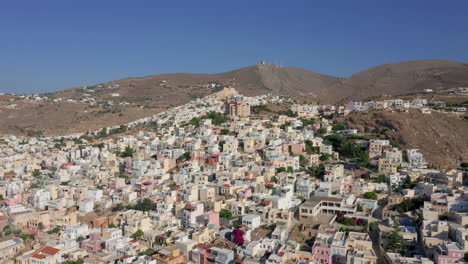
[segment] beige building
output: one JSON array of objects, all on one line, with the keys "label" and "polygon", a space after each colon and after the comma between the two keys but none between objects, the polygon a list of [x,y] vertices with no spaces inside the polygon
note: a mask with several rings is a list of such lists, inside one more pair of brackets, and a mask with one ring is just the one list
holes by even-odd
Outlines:
[{"label": "beige building", "polygon": [[343,212],[347,217],[351,217],[355,215],[356,210],[355,206],[351,204],[347,204],[346,199],[331,197],[314,196],[299,206],[299,219],[301,222],[305,222],[317,220],[320,217],[325,215],[332,216],[336,215],[339,212]]},{"label": "beige building", "polygon": [[24,243],[22,239],[16,237],[2,242],[0,242],[0,263],[8,263],[8,261],[14,259],[14,258],[20,251],[24,249]]},{"label": "beige building", "polygon": [[240,96],[235,96],[230,98],[226,99],[226,114],[230,116],[234,116],[245,117],[250,115],[250,104],[244,101],[242,97]]},{"label": "beige building", "polygon": [[396,173],[397,171],[398,163],[392,159],[388,158],[380,158],[378,164],[378,171],[381,173]]}]

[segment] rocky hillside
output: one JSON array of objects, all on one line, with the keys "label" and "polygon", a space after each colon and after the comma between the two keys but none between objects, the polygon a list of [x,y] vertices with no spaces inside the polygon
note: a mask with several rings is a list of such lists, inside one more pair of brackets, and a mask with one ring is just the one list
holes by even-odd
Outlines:
[{"label": "rocky hillside", "polygon": [[184,104],[192,99],[210,94],[228,86],[235,87],[242,95],[259,95],[268,93],[291,97],[303,102],[337,103],[387,95],[395,96],[418,92],[425,88],[439,90],[461,86],[468,86],[468,64],[438,60],[422,60],[383,65],[358,73],[346,79],[321,74],[294,67],[280,67],[268,64],[259,64],[225,73],[213,74],[201,74],[183,73],[165,74],[134,78],[129,78],[108,82],[87,87],[73,88],[43,95],[50,99],[45,101],[37,101],[18,96],[0,95],[0,114],[6,118],[0,119],[0,133],[29,134],[40,131],[48,135],[58,135],[121,124],[159,112],[174,106]]},{"label": "rocky hillside", "polygon": [[381,65],[356,74],[344,80],[339,85],[338,90],[341,92],[340,101],[345,102],[352,100],[360,100],[372,96],[393,95],[402,95],[416,93],[421,91],[426,88],[432,89],[438,91],[445,89],[468,85],[468,64],[450,61],[440,60],[420,60],[418,61],[412,61]]},{"label": "rocky hillside", "polygon": [[369,112],[353,113],[344,118],[349,127],[372,134],[380,134],[404,148],[411,148],[420,149],[429,163],[443,167],[456,167],[463,161],[468,160],[468,122],[462,118],[452,114],[447,114],[434,112],[431,114],[422,114],[416,111],[412,111],[408,113],[402,113],[378,111],[373,111]]}]

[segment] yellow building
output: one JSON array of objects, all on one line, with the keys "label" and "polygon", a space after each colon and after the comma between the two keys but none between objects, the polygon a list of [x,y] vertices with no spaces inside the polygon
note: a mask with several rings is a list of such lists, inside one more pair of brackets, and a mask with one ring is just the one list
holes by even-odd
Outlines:
[{"label": "yellow building", "polygon": [[397,171],[398,164],[394,159],[388,158],[380,158],[378,164],[378,171],[381,173],[396,173]]}]

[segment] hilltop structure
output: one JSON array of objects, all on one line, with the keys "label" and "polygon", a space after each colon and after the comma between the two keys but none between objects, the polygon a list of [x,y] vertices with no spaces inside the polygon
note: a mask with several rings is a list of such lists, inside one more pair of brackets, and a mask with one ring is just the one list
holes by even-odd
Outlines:
[{"label": "hilltop structure", "polygon": [[250,104],[243,99],[244,98],[239,95],[237,95],[230,98],[226,99],[226,114],[230,116],[232,116],[245,117],[250,115]]}]

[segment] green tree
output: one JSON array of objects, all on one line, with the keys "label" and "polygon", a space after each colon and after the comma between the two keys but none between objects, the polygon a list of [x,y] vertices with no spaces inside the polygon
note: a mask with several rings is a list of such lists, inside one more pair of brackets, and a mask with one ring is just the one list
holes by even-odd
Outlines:
[{"label": "green tree", "polygon": [[310,140],[305,140],[305,148],[307,153],[309,154],[316,153],[318,152],[318,148],[313,146],[313,142]]},{"label": "green tree", "polygon": [[38,225],[38,229],[42,231],[44,228],[44,224],[41,222],[39,222]]},{"label": "green tree", "polygon": [[402,184],[402,188],[405,189],[412,189],[415,185],[412,181],[410,176],[406,176],[404,183]]},{"label": "green tree", "polygon": [[415,220],[417,226],[420,227],[422,226],[424,220],[423,215],[418,215],[418,218],[417,216],[416,222]]},{"label": "green tree", "polygon": [[35,169],[32,174],[33,177],[40,177],[42,174],[40,170],[39,169]]},{"label": "green tree", "polygon": [[280,114],[285,115],[289,117],[298,117],[298,114],[297,113],[292,111],[293,110],[288,109],[287,111],[280,112]]},{"label": "green tree", "polygon": [[296,198],[300,200],[302,201],[300,202],[303,202],[307,199],[305,197],[301,196],[297,196]]},{"label": "green tree", "polygon": [[409,199],[405,200],[399,204],[398,204],[394,206],[394,210],[399,211],[397,212],[402,213],[415,210],[420,208],[420,207],[424,205],[424,201],[422,198],[418,197],[417,198]]},{"label": "green tree", "polygon": [[80,236],[76,239],[76,242],[81,243],[84,239],[84,237]]},{"label": "green tree", "polygon": [[382,174],[383,175],[379,175],[376,177],[371,178],[371,181],[377,183],[387,183],[388,181],[387,177],[386,176]]},{"label": "green tree", "polygon": [[150,256],[156,253],[155,252],[153,249],[149,248],[147,249],[146,250],[139,253],[137,254],[141,256],[143,255]]},{"label": "green tree", "polygon": [[319,159],[322,161],[326,161],[331,159],[331,155],[326,153],[323,153],[322,156],[321,155]]},{"label": "green tree", "polygon": [[135,152],[135,150],[129,146],[126,146],[124,150],[120,155],[120,156],[124,158],[127,157],[132,157],[134,152]]},{"label": "green tree", "polygon": [[111,210],[115,212],[119,211],[123,211],[125,208],[126,207],[122,204],[120,203],[116,205],[116,206]]},{"label": "green tree", "polygon": [[374,192],[367,192],[363,194],[364,198],[368,199],[377,200],[377,194]]},{"label": "green tree", "polygon": [[98,132],[97,137],[100,138],[107,137],[108,135],[107,131],[104,127],[102,130]]},{"label": "green tree", "polygon": [[190,160],[191,158],[191,154],[190,152],[186,152],[182,154],[178,159],[181,161],[185,160],[186,161]]},{"label": "green tree", "polygon": [[60,232],[60,228],[55,228],[53,229],[48,231],[47,233],[50,234],[55,234]]},{"label": "green tree", "polygon": [[404,247],[404,242],[403,238],[399,233],[397,228],[395,228],[387,235],[386,239],[387,243],[386,251],[387,250],[391,252],[398,253],[402,251]]},{"label": "green tree", "polygon": [[108,227],[111,228],[116,228],[117,227],[114,223],[110,223]]},{"label": "green tree", "polygon": [[460,164],[460,167],[463,168],[468,168],[468,162],[464,162]]},{"label": "green tree", "polygon": [[321,164],[316,167],[308,167],[308,168],[312,173],[315,177],[321,179],[322,181],[324,176],[325,170],[325,166],[322,164]]},{"label": "green tree", "polygon": [[346,128],[346,124],[342,122],[339,122],[333,125],[333,131],[345,130]]},{"label": "green tree", "polygon": [[231,212],[228,210],[222,209],[219,213],[219,217],[226,219],[232,219],[233,217],[232,212]]},{"label": "green tree", "polygon": [[277,173],[286,172],[286,168],[282,167],[278,168],[276,170]]},{"label": "green tree", "polygon": [[230,130],[226,129],[222,129],[220,133],[220,135],[228,135],[230,132]]},{"label": "green tree", "polygon": [[127,179],[130,177],[128,175],[121,173],[121,175],[120,173],[118,177],[121,178]]},{"label": "green tree", "polygon": [[361,204],[358,204],[356,208],[358,212],[362,212],[363,210],[363,208]]},{"label": "green tree", "polygon": [[143,211],[149,211],[153,209],[155,205],[153,201],[151,199],[147,198],[144,199],[139,201],[133,208],[134,210]]},{"label": "green tree", "polygon": [[144,232],[140,229],[139,229],[134,233],[133,232],[132,237],[135,239],[137,239],[143,236],[144,234]]}]

